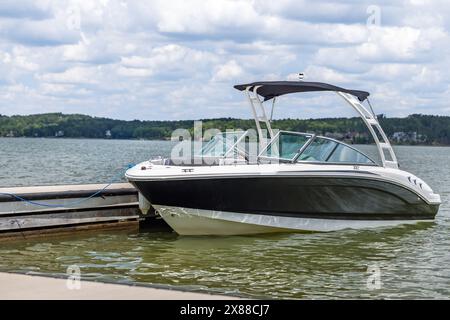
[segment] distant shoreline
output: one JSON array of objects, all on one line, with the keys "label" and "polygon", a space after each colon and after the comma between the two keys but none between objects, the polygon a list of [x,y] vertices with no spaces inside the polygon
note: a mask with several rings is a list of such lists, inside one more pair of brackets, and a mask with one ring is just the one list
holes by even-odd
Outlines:
[{"label": "distant shoreline", "polygon": [[[0,135],[0,139],[6,139],[4,140],[15,139],[35,139],[58,140],[100,140],[109,141],[107,140],[114,141],[135,141],[156,142],[176,142],[169,139],[152,139],[120,138],[122,139],[116,138],[101,138],[79,137],[25,137],[27,136],[19,137],[1,137]],[[450,147],[450,145],[425,144],[397,144],[391,142],[391,145],[395,147],[403,146],[432,147]],[[354,145],[376,145],[373,143],[354,143]]]},{"label": "distant shoreline", "polygon": [[[173,131],[183,128],[189,131],[192,137],[194,120],[149,121],[134,120],[128,121],[94,117],[78,114],[47,113],[23,116],[6,116],[0,115],[0,137],[18,137],[64,139],[68,138],[81,139],[96,139],[170,141]],[[378,119],[392,144],[399,145],[450,146],[450,116],[439,116],[414,114],[404,118],[390,118],[383,115],[378,115]],[[300,132],[312,132],[347,142],[351,144],[367,144],[373,141],[363,121],[359,117],[349,118],[293,119],[276,119],[272,121],[272,127],[281,130]],[[217,118],[213,119],[202,119],[202,130],[217,129],[222,132],[240,129],[244,130],[254,128],[255,124],[253,119]]]},{"label": "distant shoreline", "polygon": [[0,139],[24,139],[22,138],[31,139],[40,139],[61,140],[68,140],[72,139],[89,140],[111,140],[118,141],[122,140],[141,141],[166,141],[170,142],[172,140],[168,139],[154,139],[132,138],[117,138],[85,137],[54,137],[50,136],[46,137],[46,136],[39,137],[27,136],[16,136],[12,137],[0,136]]}]

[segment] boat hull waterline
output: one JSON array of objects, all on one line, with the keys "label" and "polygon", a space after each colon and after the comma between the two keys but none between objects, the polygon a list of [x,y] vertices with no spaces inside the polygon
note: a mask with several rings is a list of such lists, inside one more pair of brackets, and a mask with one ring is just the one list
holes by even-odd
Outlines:
[{"label": "boat hull waterline", "polygon": [[363,229],[385,227],[392,227],[405,224],[415,224],[421,222],[432,222],[432,220],[350,220],[328,219],[304,218],[298,218],[264,215],[217,211],[154,205],[155,208],[170,227],[175,230],[178,234],[191,236],[202,235],[217,235],[221,236],[236,235],[245,235],[269,233],[310,232],[325,232],[336,231],[346,229]]}]

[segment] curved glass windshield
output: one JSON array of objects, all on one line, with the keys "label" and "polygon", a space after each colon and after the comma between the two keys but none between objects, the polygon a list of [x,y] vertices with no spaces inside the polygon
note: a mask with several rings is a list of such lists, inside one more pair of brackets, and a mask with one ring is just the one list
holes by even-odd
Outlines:
[{"label": "curved glass windshield", "polygon": [[313,140],[301,154],[297,160],[304,161],[319,161],[326,162],[330,156],[335,149],[338,143],[332,140],[317,138]]},{"label": "curved glass windshield", "polygon": [[297,161],[314,161],[321,162],[344,163],[374,164],[373,161],[362,153],[340,142],[322,137],[316,137],[305,149],[298,158]]},{"label": "curved glass windshield", "polygon": [[360,152],[350,147],[343,144],[339,144],[335,150],[331,155],[327,161],[330,162],[343,162],[352,163],[371,164],[375,164],[374,161],[373,161],[366,156]]},{"label": "curved glass windshield", "polygon": [[272,158],[277,158],[289,160],[293,159],[299,152],[303,146],[313,135],[295,133],[287,132],[280,132],[279,133],[271,143],[270,143],[265,152],[265,156]]},{"label": "curved glass windshield", "polygon": [[229,132],[221,133],[216,135],[209,141],[203,146],[197,156],[216,157],[221,157],[225,156],[230,149],[238,142],[245,133],[246,132],[239,131],[237,132]]},{"label": "curved glass windshield", "polygon": [[361,152],[339,141],[324,137],[316,136],[309,134],[290,132],[280,131],[260,155],[260,157],[282,160],[291,162],[295,161],[315,162],[342,163],[365,164],[375,164],[375,162]]}]

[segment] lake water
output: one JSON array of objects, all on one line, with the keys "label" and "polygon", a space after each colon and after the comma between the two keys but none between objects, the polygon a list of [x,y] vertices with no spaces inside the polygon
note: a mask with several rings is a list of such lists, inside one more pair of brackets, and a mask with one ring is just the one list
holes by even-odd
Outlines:
[{"label": "lake water", "polygon": [[[290,234],[222,237],[182,237],[170,232],[107,232],[69,237],[19,241],[2,243],[0,247],[0,270],[64,275],[68,266],[75,264],[81,268],[82,278],[117,282],[167,285],[205,291],[243,295],[247,297],[302,298],[450,298],[450,147],[416,147],[402,146],[395,148],[402,168],[419,176],[441,195],[443,203],[434,223],[359,231],[349,230],[326,233]],[[172,142],[140,141],[53,139],[0,139],[0,186],[76,183],[108,182],[121,173],[121,167],[147,159],[156,154],[169,154]],[[379,283],[368,285],[369,269],[379,273]]]},{"label": "lake water", "polygon": [[169,141],[112,140],[82,139],[56,139],[34,138],[0,138],[0,187],[8,186],[46,185],[88,183],[106,183],[112,181],[118,182],[125,181],[123,174],[127,166],[146,160],[155,155],[169,155],[174,143]]}]

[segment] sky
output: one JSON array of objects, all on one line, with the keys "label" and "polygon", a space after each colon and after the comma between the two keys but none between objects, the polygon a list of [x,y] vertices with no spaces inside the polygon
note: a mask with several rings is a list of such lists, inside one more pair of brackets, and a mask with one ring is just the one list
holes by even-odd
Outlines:
[{"label": "sky", "polygon": [[[401,117],[414,113],[450,115],[450,4],[448,0],[384,0],[380,1],[342,0],[276,0],[161,0],[136,1],[112,0],[51,1],[47,0],[1,0],[0,8],[0,114],[8,115],[52,112],[77,113],[118,119],[163,120],[227,117],[250,118],[251,114],[244,95],[232,87],[236,84],[266,80],[298,80],[298,72],[304,72],[306,81],[322,81],[347,88],[369,91],[372,104],[377,113]],[[311,118],[355,115],[335,93],[284,95],[274,113],[275,118]]]}]

